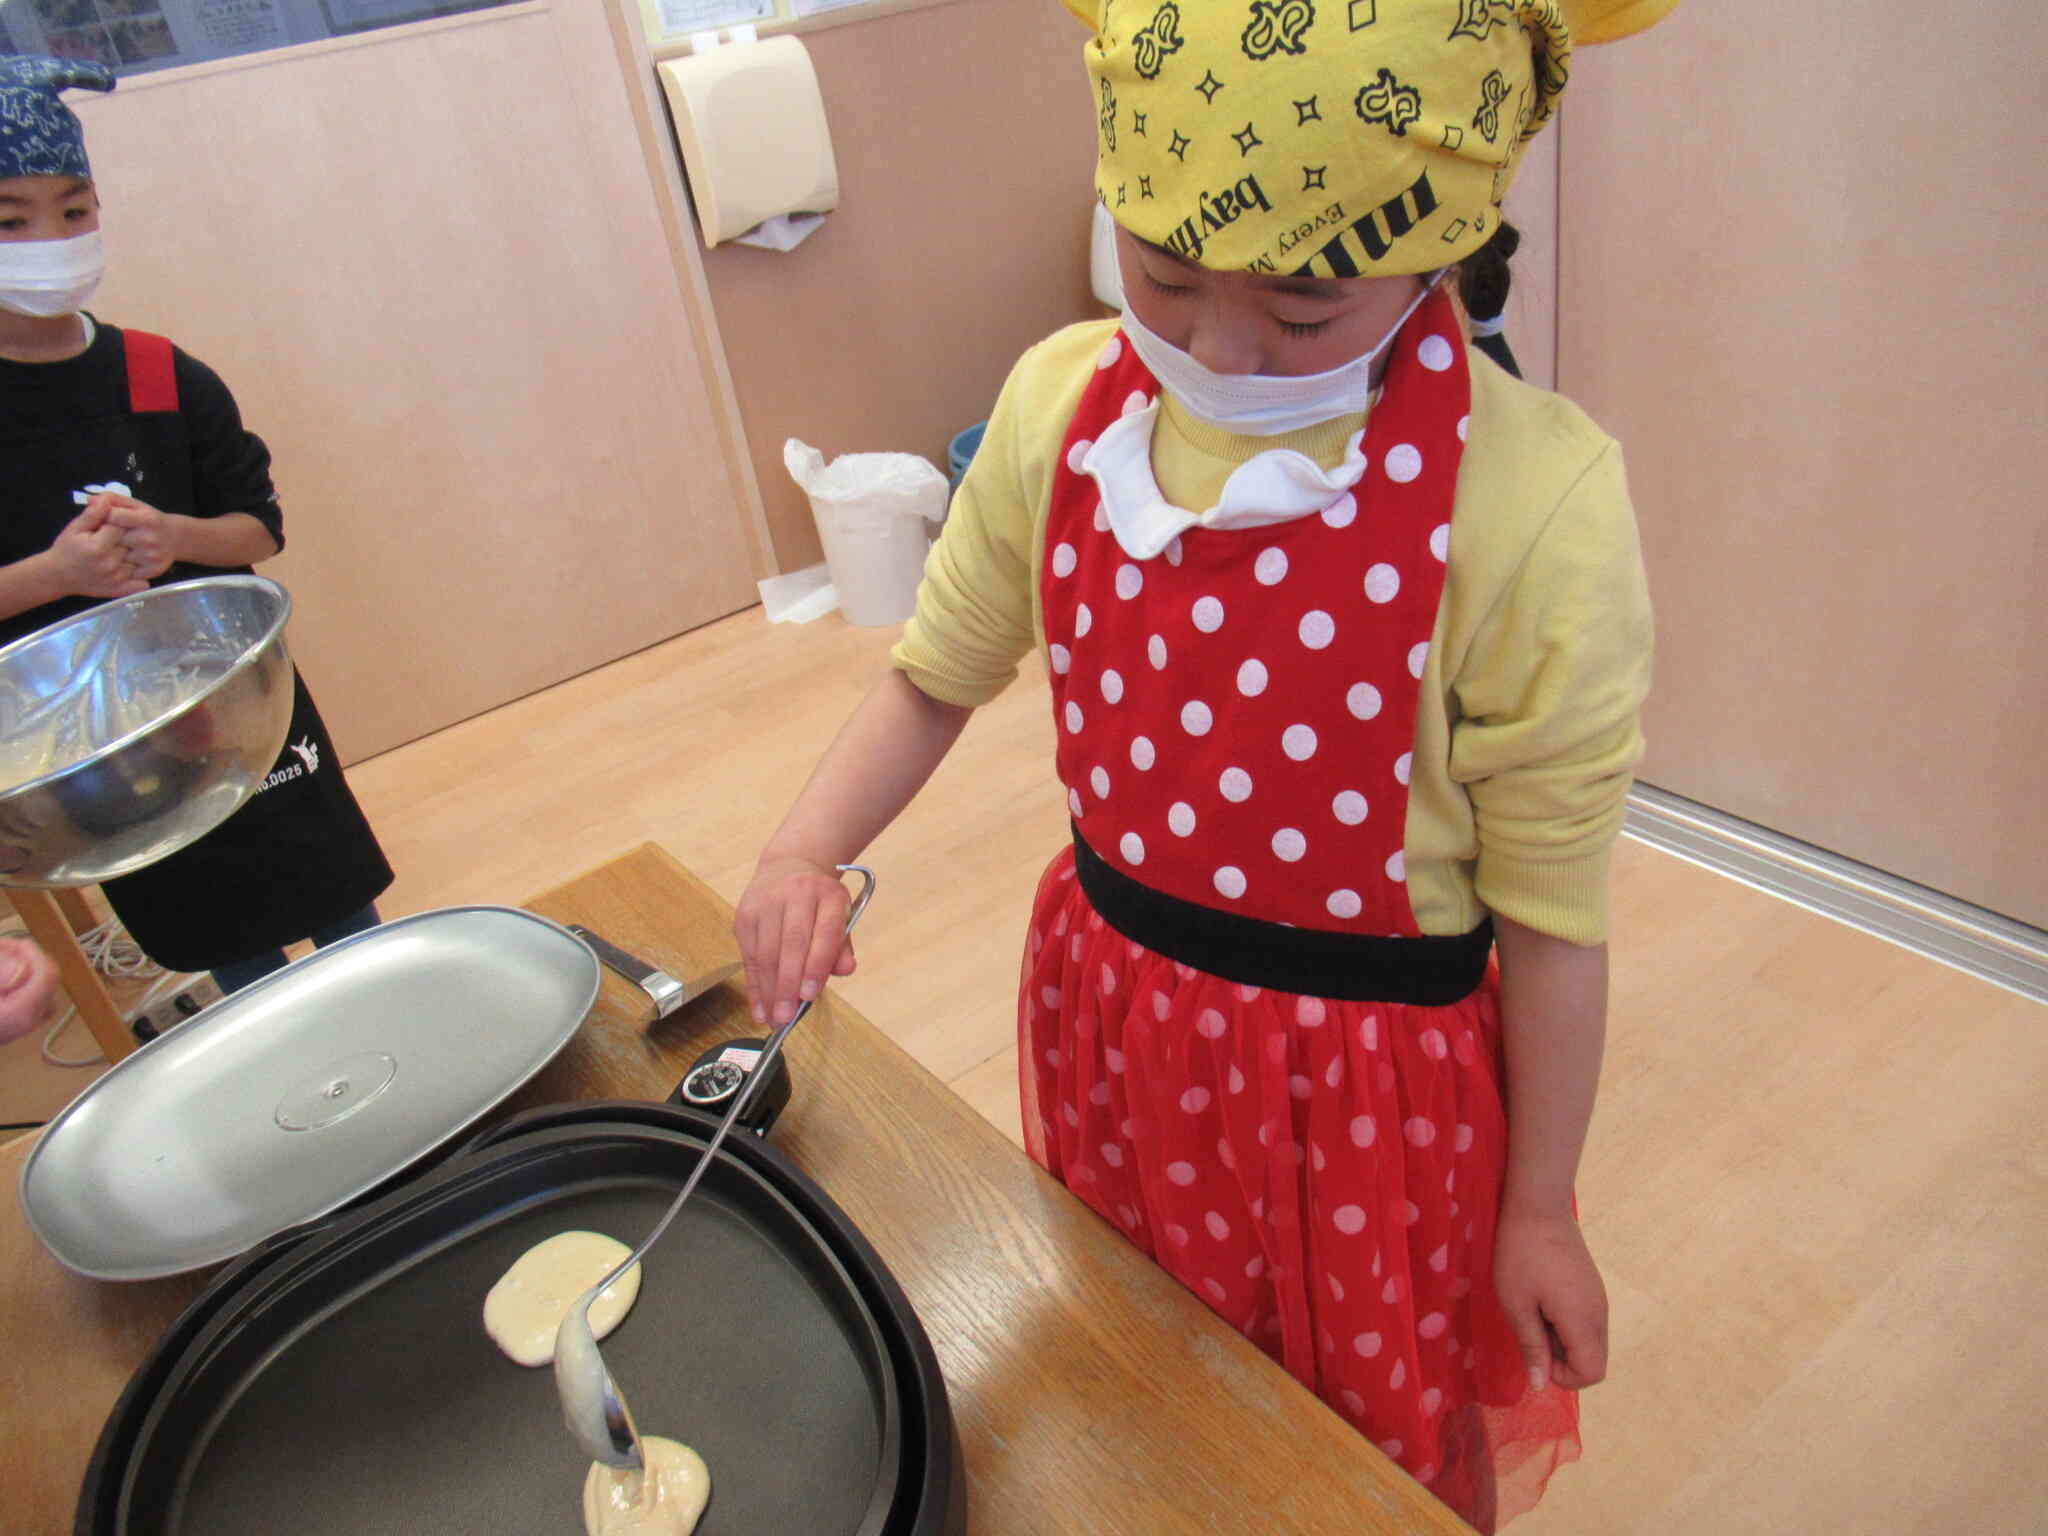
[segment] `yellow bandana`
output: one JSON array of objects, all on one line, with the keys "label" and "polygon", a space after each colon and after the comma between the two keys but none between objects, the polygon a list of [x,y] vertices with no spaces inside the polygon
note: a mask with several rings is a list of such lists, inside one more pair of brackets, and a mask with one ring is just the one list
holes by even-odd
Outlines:
[{"label": "yellow bandana", "polygon": [[[1428,272],[1452,264],[1488,241],[1525,146],[1550,118],[1568,77],[1573,35],[1561,0],[1095,0],[1068,0],[1069,8],[1098,28],[1086,51],[1098,114],[1097,192],[1122,227],[1205,268],[1335,277]],[[1589,13],[1666,9],[1676,0],[1584,0]]]}]

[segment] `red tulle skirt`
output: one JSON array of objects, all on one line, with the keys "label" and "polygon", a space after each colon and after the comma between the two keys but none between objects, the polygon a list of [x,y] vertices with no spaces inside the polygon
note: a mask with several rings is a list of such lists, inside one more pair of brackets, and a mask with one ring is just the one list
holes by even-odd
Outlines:
[{"label": "red tulle skirt", "polygon": [[1553,1471],[1579,1454],[1577,1395],[1553,1387],[1534,1394],[1492,1281],[1494,1231],[1506,1157],[1497,972],[1461,1003],[1432,1007],[1330,1000],[1229,983],[1130,942],[1101,921],[1079,886],[1069,847],[1047,869],[1034,906],[1019,995],[1020,1086],[1026,1146],[1035,1159],[1469,1523],[1484,1533],[1534,1504]]}]

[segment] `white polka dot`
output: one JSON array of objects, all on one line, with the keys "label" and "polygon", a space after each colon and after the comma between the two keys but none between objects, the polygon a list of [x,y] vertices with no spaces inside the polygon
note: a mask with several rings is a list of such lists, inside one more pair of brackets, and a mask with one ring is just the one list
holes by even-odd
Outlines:
[{"label": "white polka dot", "polygon": [[1077,552],[1070,543],[1062,542],[1055,547],[1052,559],[1052,566],[1055,577],[1063,579],[1071,575],[1077,566]]},{"label": "white polka dot", "polygon": [[1070,1128],[1078,1128],[1079,1122],[1079,1117],[1073,1106],[1069,1104],[1062,1107],[1062,1116]]},{"label": "white polka dot", "polygon": [[1354,495],[1348,492],[1322,511],[1320,515],[1323,522],[1333,529],[1341,529],[1348,526],[1355,520],[1357,513],[1357,502]]},{"label": "white polka dot", "polygon": [[1064,717],[1067,731],[1077,734],[1082,730],[1084,723],[1084,715],[1077,702],[1070,700],[1065,704]]},{"label": "white polka dot", "polygon": [[1255,561],[1254,568],[1255,579],[1262,585],[1272,586],[1284,579],[1289,569],[1289,564],[1286,554],[1278,547],[1268,547],[1260,552]]},{"label": "white polka dot", "polygon": [[1274,833],[1271,844],[1274,854],[1284,862],[1295,862],[1300,860],[1306,853],[1306,837],[1296,828],[1282,828]]},{"label": "white polka dot", "polygon": [[1133,865],[1142,864],[1145,858],[1145,849],[1142,839],[1135,832],[1126,832],[1120,840],[1119,849],[1126,862]]},{"label": "white polka dot", "polygon": [[1100,1160],[1112,1168],[1122,1167],[1124,1160],[1124,1154],[1122,1148],[1114,1143],[1104,1143],[1099,1149]]},{"label": "white polka dot", "polygon": [[1118,1218],[1122,1225],[1128,1228],[1136,1227],[1139,1220],[1139,1214],[1134,1207],[1126,1203],[1120,1203],[1117,1207]]},{"label": "white polka dot", "polygon": [[1332,810],[1336,820],[1346,825],[1357,825],[1363,822],[1368,814],[1368,804],[1364,795],[1352,790],[1341,791],[1332,801]]},{"label": "white polka dot", "polygon": [[1104,672],[1100,681],[1100,688],[1103,698],[1111,704],[1120,703],[1125,691],[1124,683],[1120,673],[1112,669]]},{"label": "white polka dot", "polygon": [[1404,1126],[1404,1136],[1411,1145],[1419,1149],[1428,1147],[1434,1143],[1437,1137],[1437,1129],[1434,1123],[1425,1117],[1417,1116],[1408,1120]]},{"label": "white polka dot", "polygon": [[1110,791],[1111,786],[1108,774],[1101,766],[1091,769],[1090,778],[1091,789],[1098,798],[1106,798]]},{"label": "white polka dot", "polygon": [[1355,1235],[1363,1229],[1366,1219],[1364,1210],[1356,1204],[1347,1204],[1338,1207],[1332,1214],[1332,1223],[1338,1231],[1347,1235]]},{"label": "white polka dot", "polygon": [[1097,1107],[1103,1107],[1108,1104],[1110,1097],[1109,1083],[1105,1080],[1100,1080],[1091,1089],[1089,1095],[1090,1102]]},{"label": "white polka dot", "polygon": [[1106,1048],[1104,1057],[1106,1066],[1112,1074],[1121,1074],[1125,1067],[1125,1059],[1122,1052],[1113,1048]]},{"label": "white polka dot", "polygon": [[1367,598],[1378,605],[1391,601],[1398,593],[1401,585],[1399,573],[1392,565],[1382,562],[1369,567],[1364,580],[1364,591]]},{"label": "white polka dot", "polygon": [[1312,1144],[1310,1148],[1310,1158],[1313,1169],[1319,1173],[1325,1169],[1327,1160],[1320,1145]]},{"label": "white polka dot", "polygon": [[1351,1139],[1356,1147],[1363,1149],[1372,1146],[1376,1138],[1376,1123],[1371,1115],[1358,1115],[1351,1120],[1349,1130]]},{"label": "white polka dot", "polygon": [[1298,628],[1299,638],[1304,645],[1313,650],[1321,650],[1330,645],[1335,637],[1335,623],[1330,614],[1321,610],[1312,610],[1303,616]]},{"label": "white polka dot", "polygon": [[1204,1039],[1214,1040],[1221,1039],[1227,1031],[1227,1021],[1220,1011],[1213,1009],[1205,1009],[1198,1015],[1195,1026],[1196,1030]]},{"label": "white polka dot", "polygon": [[1353,685],[1346,693],[1347,710],[1358,720],[1370,720],[1377,717],[1384,705],[1380,691],[1369,683],[1361,682]]},{"label": "white polka dot", "polygon": [[1344,1075],[1344,1062],[1342,1056],[1333,1056],[1325,1070],[1324,1077],[1326,1085],[1334,1089],[1341,1085]]},{"label": "white polka dot", "polygon": [[1365,1402],[1361,1395],[1351,1389],[1345,1389],[1338,1395],[1346,1410],[1354,1417],[1361,1417],[1365,1412]]},{"label": "white polka dot", "polygon": [[1218,1241],[1226,1240],[1230,1236],[1231,1229],[1227,1220],[1219,1212],[1211,1211],[1205,1214],[1204,1223],[1211,1236]]},{"label": "white polka dot", "polygon": [[1312,1090],[1312,1083],[1307,1076],[1299,1074],[1292,1074],[1289,1079],[1290,1095],[1297,1100],[1305,1100],[1310,1097]]},{"label": "white polka dot", "polygon": [[1377,1050],[1378,1032],[1376,1015],[1368,1015],[1361,1022],[1358,1031],[1362,1047],[1369,1052]]},{"label": "white polka dot", "polygon": [[1310,996],[1297,998],[1295,1012],[1297,1025],[1304,1028],[1319,1028],[1325,1023],[1327,1016],[1327,1007],[1322,999]]},{"label": "white polka dot", "polygon": [[1092,611],[1086,603],[1076,605],[1075,628],[1075,636],[1078,638],[1087,636],[1092,627]]},{"label": "white polka dot", "polygon": [[1382,1336],[1377,1332],[1365,1332],[1356,1335],[1353,1341],[1354,1351],[1363,1358],[1376,1358],[1380,1353],[1383,1346]]},{"label": "white polka dot", "polygon": [[1470,1125],[1461,1123],[1456,1126],[1454,1137],[1454,1147],[1455,1151],[1462,1154],[1470,1149],[1474,1142],[1474,1128]]},{"label": "white polka dot", "polygon": [[1128,416],[1146,409],[1151,399],[1141,390],[1131,392],[1123,403],[1120,414],[1124,416]]},{"label": "white polka dot", "polygon": [[1110,523],[1108,511],[1105,504],[1098,501],[1093,514],[1092,525],[1097,533],[1110,532]]},{"label": "white polka dot", "polygon": [[1258,1279],[1265,1271],[1265,1261],[1262,1255],[1256,1255],[1245,1264],[1244,1273],[1248,1279]]},{"label": "white polka dot", "polygon": [[1390,1439],[1378,1443],[1379,1449],[1391,1459],[1398,1460],[1403,1453],[1404,1447],[1403,1442],[1398,1439]]},{"label": "white polka dot", "polygon": [[1211,879],[1216,890],[1225,897],[1234,900],[1243,897],[1247,884],[1243,871],[1233,866],[1224,866],[1217,869]]},{"label": "white polka dot", "polygon": [[1086,456],[1093,446],[1092,439],[1079,439],[1071,446],[1066,457],[1067,467],[1077,475],[1083,473],[1083,465]]},{"label": "white polka dot", "polygon": [[1072,815],[1077,819],[1085,814],[1084,807],[1076,790],[1070,788],[1068,792],[1068,802]]},{"label": "white polka dot", "polygon": [[1408,669],[1412,677],[1420,679],[1423,674],[1429,649],[1429,643],[1425,641],[1412,646],[1407,657]]},{"label": "white polka dot", "polygon": [[1184,705],[1180,713],[1180,719],[1183,729],[1191,735],[1198,736],[1206,735],[1214,725],[1213,714],[1205,702],[1194,700]]},{"label": "white polka dot", "polygon": [[1196,1171],[1193,1165],[1185,1161],[1176,1161],[1167,1165],[1165,1172],[1169,1181],[1178,1186],[1187,1187],[1192,1185],[1196,1178]]},{"label": "white polka dot", "polygon": [[1448,546],[1450,534],[1450,524],[1439,524],[1432,532],[1429,539],[1429,547],[1434,557],[1441,562],[1447,559]]},{"label": "white polka dot", "polygon": [[1468,440],[1469,426],[1469,414],[1460,418],[1457,427],[1457,434],[1461,442]]},{"label": "white polka dot", "polygon": [[1120,599],[1128,601],[1136,597],[1143,587],[1143,573],[1135,564],[1125,563],[1118,568],[1115,577],[1115,592]]},{"label": "white polka dot", "polygon": [[1443,372],[1451,367],[1454,357],[1451,343],[1441,334],[1432,333],[1421,341],[1418,351],[1419,360],[1425,368],[1433,372]]},{"label": "white polka dot", "polygon": [[1181,566],[1184,556],[1181,538],[1175,537],[1164,550],[1165,557],[1170,565],[1177,567]]},{"label": "white polka dot", "polygon": [[1169,810],[1167,817],[1169,829],[1177,836],[1186,837],[1192,834],[1196,826],[1196,817],[1192,807],[1185,802],[1176,802]]},{"label": "white polka dot", "polygon": [[1356,917],[1362,908],[1362,902],[1357,892],[1347,889],[1339,889],[1328,896],[1325,905],[1330,914],[1341,919],[1348,919]]},{"label": "white polka dot", "polygon": [[1263,663],[1253,657],[1242,663],[1237,673],[1237,686],[1240,692],[1247,697],[1255,697],[1263,693],[1268,684],[1269,674]]},{"label": "white polka dot", "polygon": [[1114,333],[1098,356],[1096,367],[1100,370],[1106,370],[1120,360],[1123,348],[1122,337]]},{"label": "white polka dot", "polygon": [[1449,1053],[1448,1043],[1441,1029],[1432,1027],[1421,1032],[1417,1040],[1424,1054],[1434,1061],[1443,1061]]},{"label": "white polka dot", "polygon": [[1203,1286],[1204,1292],[1217,1304],[1222,1304],[1227,1300],[1228,1292],[1221,1282],[1214,1278],[1204,1279]]},{"label": "white polka dot", "polygon": [[1186,1228],[1176,1224],[1169,1224],[1165,1229],[1167,1237],[1177,1246],[1186,1246],[1190,1239],[1190,1235]]},{"label": "white polka dot", "polygon": [[[1156,1019],[1163,1022],[1171,1014],[1172,1000],[1163,992],[1155,989],[1152,994],[1152,1007]],[[1133,945],[1133,959],[1138,958],[1144,951]]]},{"label": "white polka dot", "polygon": [[1397,1359],[1388,1380],[1389,1390],[1398,1391],[1405,1385],[1406,1377],[1406,1364],[1405,1359]]},{"label": "white polka dot", "polygon": [[1208,1107],[1211,1101],[1210,1089],[1198,1085],[1189,1088],[1179,1098],[1180,1107],[1188,1115],[1199,1115]]},{"label": "white polka dot", "polygon": [[1212,633],[1221,627],[1224,619],[1224,609],[1220,600],[1212,596],[1205,596],[1196,600],[1191,609],[1191,621],[1198,630],[1204,633]]},{"label": "white polka dot", "polygon": [[1065,646],[1056,643],[1049,645],[1049,659],[1054,674],[1063,675],[1069,671],[1071,664],[1071,654]]},{"label": "white polka dot", "polygon": [[1248,799],[1253,791],[1253,780],[1247,771],[1237,767],[1226,768],[1219,778],[1218,785],[1219,793],[1227,800],[1233,803],[1241,803]]},{"label": "white polka dot", "polygon": [[1129,751],[1129,756],[1133,766],[1142,771],[1148,771],[1154,766],[1156,759],[1156,751],[1152,742],[1147,737],[1140,735],[1132,741]]},{"label": "white polka dot", "polygon": [[1396,760],[1393,771],[1394,776],[1399,783],[1406,785],[1410,782],[1412,770],[1412,752],[1405,752]]},{"label": "white polka dot", "polygon": [[1297,762],[1305,761],[1314,756],[1318,745],[1316,734],[1309,725],[1297,723],[1288,727],[1282,734],[1282,749],[1286,756]]},{"label": "white polka dot", "polygon": [[1386,860],[1385,869],[1388,878],[1397,883],[1405,881],[1405,854],[1398,850]]},{"label": "white polka dot", "polygon": [[1234,1095],[1242,1094],[1246,1086],[1246,1080],[1241,1070],[1233,1065],[1229,1071],[1227,1082],[1228,1091]]},{"label": "white polka dot", "polygon": [[1155,634],[1149,637],[1147,644],[1147,654],[1149,662],[1155,670],[1163,670],[1167,663],[1167,650],[1162,636]]},{"label": "white polka dot", "polygon": [[1422,468],[1422,457],[1420,451],[1412,444],[1402,443],[1390,449],[1385,459],[1385,470],[1388,477],[1397,483],[1410,483],[1420,475]]}]

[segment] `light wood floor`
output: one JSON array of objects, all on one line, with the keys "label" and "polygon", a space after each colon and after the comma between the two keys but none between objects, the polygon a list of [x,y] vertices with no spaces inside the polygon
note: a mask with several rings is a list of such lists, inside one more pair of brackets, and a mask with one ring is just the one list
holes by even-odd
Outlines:
[{"label": "light wood floor", "polygon": [[[1617,858],[1611,1050],[1579,1195],[1613,1298],[1613,1377],[1585,1398],[1586,1460],[1560,1474],[1545,1505],[1513,1528],[1525,1536],[1728,1536],[1732,1533],[2031,1533],[2048,1529],[2048,1457],[2040,1449],[2048,1355],[2048,1010],[1640,845],[1625,841]],[[512,902],[647,839],[661,841],[728,898],[839,722],[881,666],[891,635],[843,625],[771,626],[754,609],[356,767],[350,774],[400,873],[387,914],[467,901]],[[1042,676],[1027,679],[980,714],[925,796],[869,852],[881,879],[848,998],[1015,1139],[1012,991],[1022,922],[1037,871],[1065,833]],[[90,1080],[42,1067],[31,1040],[0,1053],[0,1121],[42,1118]]]}]

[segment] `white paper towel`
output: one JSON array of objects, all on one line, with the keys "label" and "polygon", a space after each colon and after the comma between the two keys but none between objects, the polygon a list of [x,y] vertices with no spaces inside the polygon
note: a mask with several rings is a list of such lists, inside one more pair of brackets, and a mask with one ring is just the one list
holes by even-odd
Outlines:
[{"label": "white paper towel", "polygon": [[[657,66],[671,110],[706,247],[739,237],[767,221],[794,214],[822,214],[838,205],[837,166],[815,72],[800,40],[787,35],[756,42],[743,42],[661,62]],[[785,250],[804,234],[775,247]]]}]

